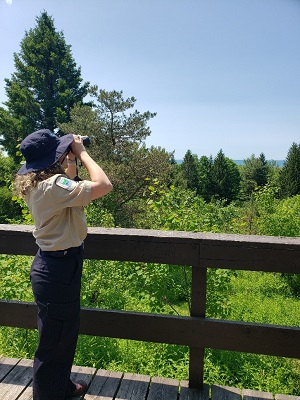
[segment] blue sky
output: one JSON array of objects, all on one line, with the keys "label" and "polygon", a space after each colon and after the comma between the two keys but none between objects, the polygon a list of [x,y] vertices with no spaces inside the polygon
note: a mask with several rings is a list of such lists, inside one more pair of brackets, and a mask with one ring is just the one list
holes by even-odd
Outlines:
[{"label": "blue sky", "polygon": [[157,116],[149,122],[152,133],[146,142],[147,146],[160,146],[169,151],[175,150],[175,159],[181,159],[188,149],[198,155],[215,156],[220,149],[231,159],[244,159],[264,152],[267,159],[285,159],[292,142],[300,143],[300,0],[0,0],[0,103],[6,100],[4,78],[9,78],[14,71],[13,54],[20,51],[20,43],[26,31],[35,26],[35,19],[44,9],[53,17],[56,29],[64,32],[66,43],[72,46],[72,53],[76,63],[82,68],[82,78],[107,90],[122,90],[125,97],[133,96],[137,99],[136,110],[157,112]]}]

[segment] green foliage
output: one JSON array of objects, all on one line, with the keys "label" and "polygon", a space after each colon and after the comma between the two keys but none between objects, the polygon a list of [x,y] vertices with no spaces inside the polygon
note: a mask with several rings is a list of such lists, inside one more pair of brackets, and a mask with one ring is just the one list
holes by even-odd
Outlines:
[{"label": "green foliage", "polygon": [[192,154],[190,150],[188,150],[185,155],[183,161],[181,165],[183,176],[186,180],[188,189],[196,191],[198,190],[199,181],[198,166],[198,158],[197,156]]},{"label": "green foliage", "polygon": [[287,197],[296,195],[300,193],[300,144],[293,143],[288,152],[288,154],[281,172],[280,179],[280,193],[282,197]]},{"label": "green foliage", "polygon": [[244,160],[244,165],[241,166],[241,191],[244,196],[249,197],[254,190],[258,187],[265,186],[268,182],[268,178],[271,166],[265,159],[265,156],[262,152],[258,158],[253,153],[249,159]]},{"label": "green foliage", "polygon": [[224,200],[228,203],[236,199],[240,189],[240,177],[239,170],[236,164],[230,159],[225,156],[221,149],[214,160],[212,172],[212,177],[214,192],[214,197],[218,199]]},{"label": "green foliage", "polygon": [[215,199],[221,200],[229,203],[237,198],[240,188],[240,175],[238,167],[234,162],[225,156],[221,149],[213,161],[211,156],[210,158],[203,156],[199,160],[197,156],[192,154],[190,150],[188,150],[184,157],[181,167],[183,177],[186,181],[186,187],[194,191],[204,199],[208,201]]},{"label": "green foliage", "polygon": [[[205,376],[208,383],[216,383],[235,387],[248,388],[275,393],[300,394],[299,376],[300,372],[298,361],[291,359],[226,351],[207,349],[205,355]],[[226,318],[242,321],[294,326],[299,326],[300,321],[299,312],[299,299],[292,297],[287,283],[282,278],[280,274],[259,272],[237,271],[235,275],[231,275],[231,284],[228,288],[227,299],[230,305]]]},{"label": "green foliage", "polygon": [[299,222],[300,212],[300,195],[281,200],[276,199],[277,192],[273,188],[265,187],[264,189],[257,192],[255,196],[259,218],[257,218],[257,223],[259,234],[277,236],[291,236],[295,237],[300,236],[300,226]]},{"label": "green foliage", "polygon": [[31,292],[31,287],[29,278],[29,274],[32,258],[30,257],[14,256],[0,255],[0,299],[18,300],[25,301],[33,301],[33,296]]},{"label": "green foliage", "polygon": [[[300,218],[300,195],[295,196],[280,200],[276,199],[276,192],[271,188],[266,187],[264,190],[260,191],[256,194],[257,209],[259,214],[259,218],[257,218],[257,225],[259,234],[266,235],[300,237],[300,226],[299,222]],[[295,296],[299,296],[300,292],[300,275],[290,274],[283,274],[283,278],[287,281],[292,292]]]},{"label": "green foliage", "polygon": [[33,359],[38,339],[38,335],[37,330],[20,329],[5,327],[0,327],[0,353],[8,357],[16,358],[14,357]]},{"label": "green foliage", "polygon": [[113,217],[107,210],[103,205],[103,199],[100,198],[92,202],[86,207],[85,212],[88,226],[99,227],[99,226],[104,227],[114,227],[114,221]]},{"label": "green foliage", "polygon": [[14,202],[11,189],[11,183],[16,167],[15,163],[11,157],[4,156],[0,150],[0,223],[8,223],[19,218],[21,214],[21,208],[17,203],[17,206]]},{"label": "green foliage", "polygon": [[0,152],[0,187],[6,186],[10,186],[11,181],[16,168],[16,166],[12,158],[7,156],[5,156]]},{"label": "green foliage", "polygon": [[151,131],[147,123],[157,114],[147,111],[142,113],[134,108],[136,100],[133,96],[129,98],[124,98],[122,91],[107,91],[99,88],[96,85],[90,88],[89,93],[94,100],[92,108],[78,104],[71,111],[71,117],[69,123],[63,123],[58,126],[65,132],[76,132],[81,135],[85,134],[91,137],[92,145],[89,150],[90,154],[97,160],[106,161],[110,160],[115,164],[127,162],[133,151],[136,151],[146,138],[150,135]]},{"label": "green foliage", "polygon": [[214,188],[212,176],[213,166],[213,161],[212,157],[201,156],[199,160],[198,167],[198,175],[199,173],[198,180],[199,178],[197,194],[203,198],[206,202],[208,202],[212,199],[214,192]]},{"label": "green foliage", "polygon": [[240,214],[240,210],[232,204],[226,206],[222,201],[216,201],[211,203],[207,203],[193,192],[172,186],[166,187],[157,180],[153,180],[145,192],[149,209],[148,211],[150,215],[146,215],[145,218],[152,228],[156,229],[207,232],[220,232],[235,233],[236,229],[236,220]]},{"label": "green foliage", "polygon": [[81,365],[92,366],[109,370],[144,374],[167,377],[177,379],[187,379],[188,375],[188,349],[180,346],[141,342],[94,337],[88,337],[80,336],[78,341],[77,350],[74,361],[76,365]]},{"label": "green foliage", "polygon": [[158,147],[146,148],[143,142],[150,134],[150,129],[146,124],[156,115],[147,111],[142,113],[136,110],[131,110],[134,106],[136,101],[135,97],[123,98],[123,92],[99,90],[96,85],[91,90],[91,94],[95,99],[95,103],[92,109],[85,106],[76,106],[71,112],[71,122],[59,125],[64,132],[76,132],[81,134],[85,133],[89,135],[92,143],[89,152],[92,156],[104,169],[114,186],[114,191],[104,198],[102,204],[112,215],[116,225],[124,227],[133,227],[138,215],[143,213],[143,208],[141,204],[141,200],[144,189],[147,185],[146,178],[157,178],[168,184],[174,176],[175,165],[173,155]]},{"label": "green foliage", "polygon": [[14,203],[12,196],[11,191],[7,186],[2,186],[4,187],[0,187],[0,223],[8,223],[12,221],[20,218],[21,212],[21,207],[20,207]]},{"label": "green foliage", "polygon": [[16,216],[12,219],[8,223],[25,224],[32,225],[33,223],[33,219],[27,205],[24,200],[19,197],[15,195],[12,196],[13,207],[16,208],[20,208],[21,210],[21,215]]},{"label": "green foliage", "polygon": [[300,393],[299,376],[299,368],[298,361],[284,358],[258,355],[243,353],[237,353],[226,351],[206,349],[205,372],[206,382],[212,384],[219,384],[232,387],[246,388],[273,393],[281,393],[293,395],[297,395]]},{"label": "green foliage", "polygon": [[99,88],[95,85],[90,89],[90,93],[97,101],[95,106],[103,127],[101,134],[105,144],[108,145],[108,149],[117,159],[121,157],[122,159],[124,148],[130,143],[136,143],[140,144],[150,135],[151,131],[147,124],[149,120],[156,116],[156,113],[152,113],[148,111],[142,113],[137,110],[131,112],[127,112],[134,107],[136,100],[133,96],[124,100],[123,91],[107,91]]},{"label": "green foliage", "polygon": [[[182,268],[183,267],[148,263],[149,264],[142,263],[118,262],[86,260],[83,273],[82,300],[84,305],[88,307],[98,307],[112,309],[141,311],[174,314],[179,314],[182,307],[182,303],[188,303],[190,295],[190,271]],[[110,282],[114,282],[113,286]]]},{"label": "green foliage", "polygon": [[6,109],[0,108],[0,132],[2,136],[1,144],[15,160],[19,160],[15,153],[15,146],[16,142],[35,130],[46,127],[52,130],[60,123],[68,121],[70,117],[70,110],[77,102],[81,103],[83,98],[87,94],[88,82],[82,85],[81,68],[77,68],[71,53],[71,46],[66,45],[63,33],[56,31],[53,19],[44,11],[36,20],[36,26],[25,33],[25,36],[21,42],[21,51],[14,54],[14,60],[16,71],[12,74],[11,79],[6,79],[6,92],[8,99],[5,104]]}]

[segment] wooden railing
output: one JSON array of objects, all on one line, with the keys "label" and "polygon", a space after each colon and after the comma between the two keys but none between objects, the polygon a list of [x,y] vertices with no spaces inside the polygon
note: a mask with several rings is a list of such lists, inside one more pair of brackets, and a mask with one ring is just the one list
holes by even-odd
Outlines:
[{"label": "wooden railing", "polygon": [[[86,259],[112,260],[170,264],[181,266],[188,265],[192,267],[191,316],[179,316],[84,308],[81,312],[81,334],[172,344],[184,345],[190,348],[189,379],[190,387],[199,388],[203,385],[204,348],[209,348],[296,358],[300,358],[300,327],[282,326],[205,318],[206,302],[206,278],[207,268],[218,268],[299,274],[300,270],[300,238],[293,238],[214,234],[150,230],[90,228],[85,244],[85,255]],[[0,225],[0,254],[34,255],[37,249],[32,233],[32,226],[16,225]],[[32,303],[0,300],[0,325],[5,326],[36,329],[36,306]]]}]

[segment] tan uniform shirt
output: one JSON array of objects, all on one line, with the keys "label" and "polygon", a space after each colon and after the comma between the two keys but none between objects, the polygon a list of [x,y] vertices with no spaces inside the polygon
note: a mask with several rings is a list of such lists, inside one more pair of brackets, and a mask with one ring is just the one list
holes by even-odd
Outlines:
[{"label": "tan uniform shirt", "polygon": [[67,178],[62,175],[55,175],[47,179],[38,183],[37,187],[33,188],[26,197],[26,201],[34,221],[35,227],[33,234],[36,240],[37,245],[44,251],[49,251],[64,250],[71,247],[76,247],[81,245],[87,234],[87,229],[86,220],[83,207],[89,203],[91,198],[91,185],[89,181],[84,181],[76,182]]}]

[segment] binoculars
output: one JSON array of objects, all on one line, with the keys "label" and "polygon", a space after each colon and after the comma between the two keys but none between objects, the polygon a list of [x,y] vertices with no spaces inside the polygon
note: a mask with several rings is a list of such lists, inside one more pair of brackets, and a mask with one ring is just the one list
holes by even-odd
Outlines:
[{"label": "binoculars", "polygon": [[89,147],[91,143],[89,136],[82,136],[83,141],[83,145],[86,147]]}]

